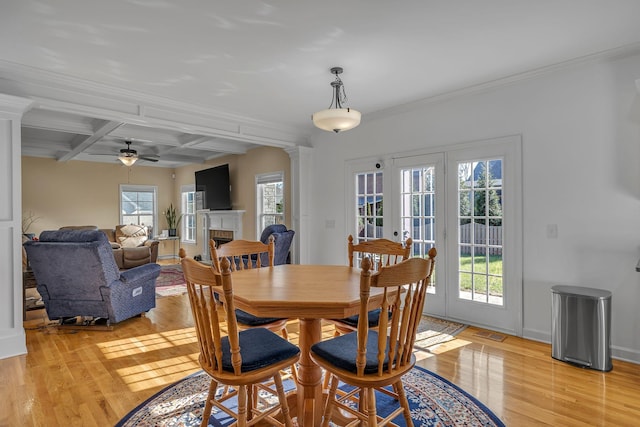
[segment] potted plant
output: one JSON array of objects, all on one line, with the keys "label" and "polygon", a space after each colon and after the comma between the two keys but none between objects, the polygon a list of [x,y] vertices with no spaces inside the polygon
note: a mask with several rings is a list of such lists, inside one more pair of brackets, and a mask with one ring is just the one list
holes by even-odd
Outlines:
[{"label": "potted plant", "polygon": [[171,203],[170,206],[164,213],[167,222],[169,235],[171,237],[175,237],[177,234],[177,229],[182,217],[182,214],[178,215],[175,209]]}]

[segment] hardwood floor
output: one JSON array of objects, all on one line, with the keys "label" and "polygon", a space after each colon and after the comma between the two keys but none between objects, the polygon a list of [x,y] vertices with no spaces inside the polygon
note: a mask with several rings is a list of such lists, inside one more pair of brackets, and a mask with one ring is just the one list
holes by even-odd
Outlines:
[{"label": "hardwood floor", "polygon": [[[157,306],[144,317],[131,319],[115,326],[111,331],[61,329],[49,325],[43,310],[29,311],[26,326],[28,354],[0,361],[0,426],[112,426],[133,408],[162,388],[198,370],[196,337],[193,330],[187,296],[158,298]],[[608,373],[577,368],[551,358],[549,345],[509,336],[502,343],[476,336],[477,328],[469,327],[448,343],[440,346],[434,354],[418,353],[419,365],[431,370],[459,386],[480,400],[509,426],[631,426],[640,424],[640,366],[614,360],[614,370]],[[297,340],[297,323],[290,322],[290,339]],[[326,334],[331,336],[332,326],[326,325]]]}]

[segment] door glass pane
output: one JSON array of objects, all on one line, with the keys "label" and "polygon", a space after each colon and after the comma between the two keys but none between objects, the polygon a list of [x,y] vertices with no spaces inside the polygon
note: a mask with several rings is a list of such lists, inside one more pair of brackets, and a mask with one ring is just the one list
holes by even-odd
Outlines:
[{"label": "door glass pane", "polygon": [[472,301],[498,305],[503,305],[502,224],[502,159],[489,159],[458,163],[458,186],[459,266],[459,298]]},{"label": "door glass pane", "polygon": [[358,234],[357,238],[357,242],[375,239],[383,237],[383,171],[356,174],[356,190],[357,210],[356,217]]},{"label": "door glass pane", "polygon": [[[435,168],[430,166],[401,169],[401,211],[402,237],[403,241],[410,237],[413,239],[412,248],[412,257],[428,257],[428,252],[435,244]],[[428,292],[435,293],[437,280],[434,274]]]}]

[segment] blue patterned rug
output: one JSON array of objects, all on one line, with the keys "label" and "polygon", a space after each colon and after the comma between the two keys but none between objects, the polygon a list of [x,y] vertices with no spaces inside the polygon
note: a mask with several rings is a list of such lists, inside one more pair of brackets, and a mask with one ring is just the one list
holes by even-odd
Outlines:
[{"label": "blue patterned rug", "polygon": [[[416,367],[403,378],[406,393],[410,404],[414,426],[436,426],[440,427],[457,426],[480,426],[489,427],[493,426],[504,427],[503,423],[487,407],[463,390],[436,374],[422,368]],[[145,427],[149,426],[182,427],[199,426],[210,379],[204,372],[199,371],[157,393],[125,416],[115,427]],[[382,393],[376,395],[378,413],[383,416],[397,407],[397,403],[390,397]],[[225,426],[231,422],[223,412],[211,416],[209,426]],[[403,418],[400,416],[393,421],[400,426],[406,426]],[[288,386],[293,389],[293,383]]]}]

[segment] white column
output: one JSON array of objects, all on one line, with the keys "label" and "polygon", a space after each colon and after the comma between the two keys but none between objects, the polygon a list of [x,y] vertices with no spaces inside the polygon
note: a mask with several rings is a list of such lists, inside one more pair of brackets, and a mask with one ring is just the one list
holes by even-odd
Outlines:
[{"label": "white column", "polygon": [[293,224],[291,228],[296,232],[291,252],[292,254],[292,263],[297,264],[308,264],[313,262],[310,259],[310,210],[311,190],[312,164],[311,157],[314,149],[307,147],[300,146],[291,148],[284,150],[289,154],[291,161],[291,197],[292,203],[291,212]]},{"label": "white column", "polygon": [[23,305],[22,272],[22,239],[21,150],[21,117],[31,104],[32,100],[0,94],[0,243],[0,300],[0,359],[27,353],[26,342],[22,319]]}]

